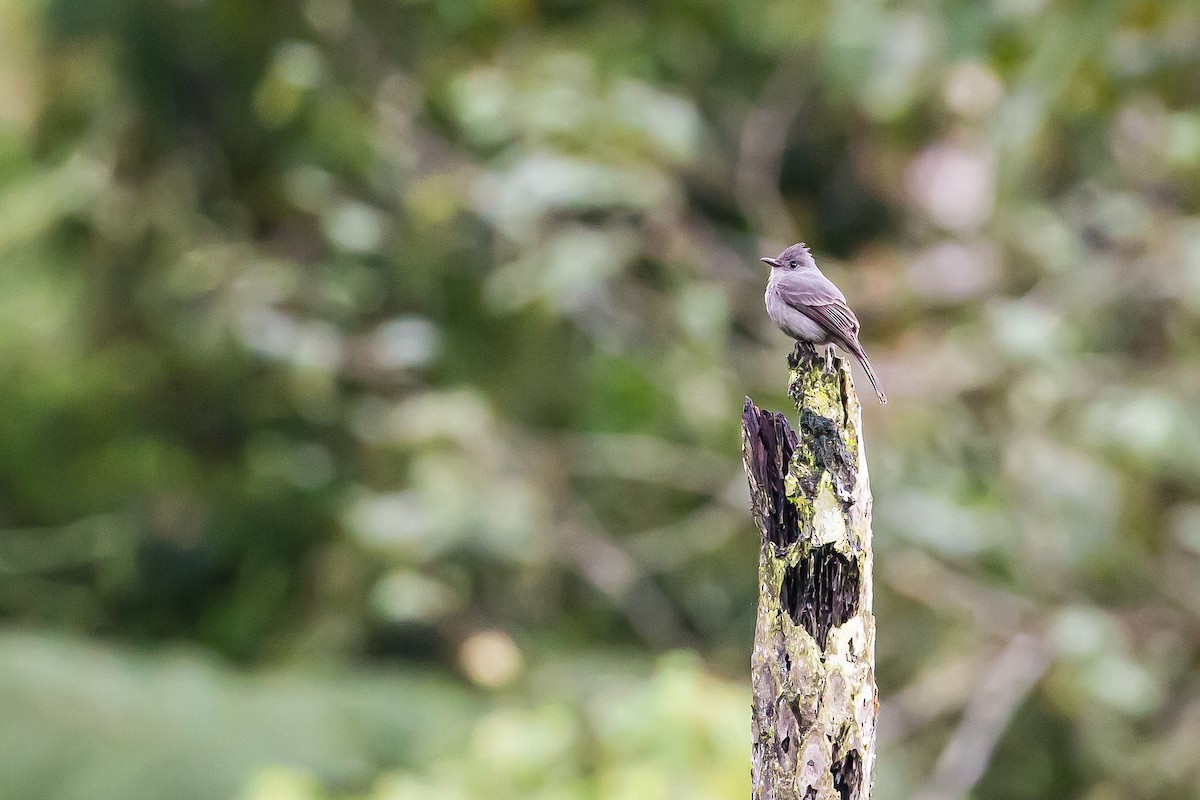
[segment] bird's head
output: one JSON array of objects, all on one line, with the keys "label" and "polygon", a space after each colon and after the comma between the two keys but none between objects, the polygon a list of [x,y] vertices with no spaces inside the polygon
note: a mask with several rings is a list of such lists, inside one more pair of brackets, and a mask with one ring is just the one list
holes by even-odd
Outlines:
[{"label": "bird's head", "polygon": [[773,269],[786,270],[802,269],[808,267],[816,268],[815,262],[805,243],[801,242],[788,247],[776,258],[763,257],[759,260],[770,265]]}]

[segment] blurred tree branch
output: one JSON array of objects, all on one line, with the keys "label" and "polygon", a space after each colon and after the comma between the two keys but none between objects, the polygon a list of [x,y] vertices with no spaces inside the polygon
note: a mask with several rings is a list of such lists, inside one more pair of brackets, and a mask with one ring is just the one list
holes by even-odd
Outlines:
[{"label": "blurred tree branch", "polygon": [[914,795],[919,800],[954,800],[965,797],[982,776],[998,743],[1017,709],[1044,674],[1051,661],[1051,652],[1042,635],[1026,631],[1014,635],[1001,653],[995,657],[986,673],[974,688],[960,724],[939,758],[934,773],[923,788]]},{"label": "blurred tree branch", "polygon": [[773,250],[782,242],[795,241],[795,227],[780,189],[782,165],[791,126],[799,115],[801,103],[807,87],[804,77],[805,62],[794,59],[783,59],[768,80],[757,102],[750,111],[742,128],[735,172],[735,194],[742,211],[752,223],[751,228],[767,233],[760,243],[760,250]]}]

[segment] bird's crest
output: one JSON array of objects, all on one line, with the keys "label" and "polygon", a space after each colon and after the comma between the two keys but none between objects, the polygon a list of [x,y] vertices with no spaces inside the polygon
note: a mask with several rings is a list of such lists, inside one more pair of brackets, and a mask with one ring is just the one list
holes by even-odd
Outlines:
[{"label": "bird's crest", "polygon": [[785,263],[793,259],[812,265],[816,264],[806,243],[799,242],[783,250],[778,260]]}]

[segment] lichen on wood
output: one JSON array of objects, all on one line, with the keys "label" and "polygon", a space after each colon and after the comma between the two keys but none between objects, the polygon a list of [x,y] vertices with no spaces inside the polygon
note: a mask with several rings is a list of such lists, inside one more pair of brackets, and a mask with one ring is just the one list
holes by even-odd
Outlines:
[{"label": "lichen on wood", "polygon": [[839,357],[830,361],[799,349],[789,361],[789,395],[797,405],[799,432],[794,431],[783,414],[761,410],[747,397],[743,414],[743,453],[754,517],[761,536],[758,609],[752,667],[753,800],[870,800],[878,704],[874,676],[874,619],[871,613],[871,498],[861,433],[861,411],[848,366]]}]

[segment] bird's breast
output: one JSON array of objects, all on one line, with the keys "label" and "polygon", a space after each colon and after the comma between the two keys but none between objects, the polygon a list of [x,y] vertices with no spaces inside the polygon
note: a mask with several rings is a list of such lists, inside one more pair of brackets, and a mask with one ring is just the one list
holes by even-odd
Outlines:
[{"label": "bird's breast", "polygon": [[784,332],[795,339],[816,344],[826,343],[828,335],[824,328],[787,302],[779,293],[775,281],[768,282],[765,298],[766,309],[770,318]]}]

